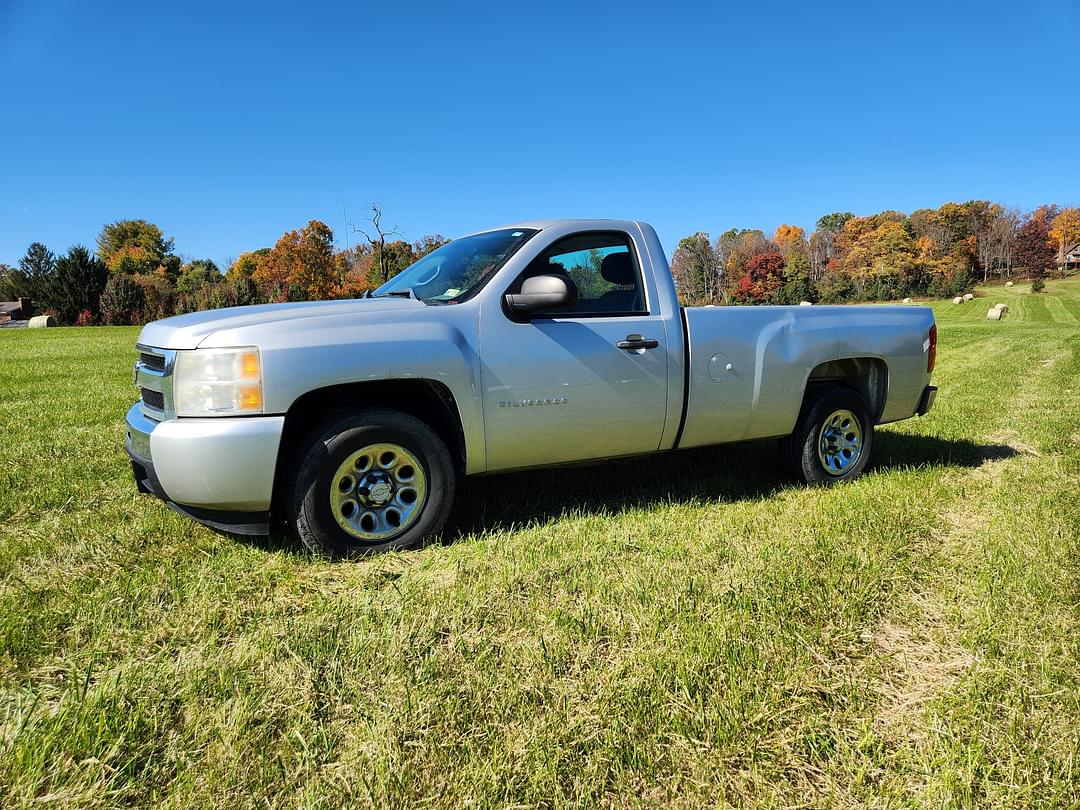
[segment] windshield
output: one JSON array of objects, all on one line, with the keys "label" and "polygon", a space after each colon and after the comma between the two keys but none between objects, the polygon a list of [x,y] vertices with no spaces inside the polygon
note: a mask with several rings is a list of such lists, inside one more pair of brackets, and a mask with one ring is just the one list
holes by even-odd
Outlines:
[{"label": "windshield", "polygon": [[504,229],[464,237],[448,243],[422,258],[374,291],[374,296],[412,293],[415,297],[428,303],[456,304],[475,295],[511,255],[538,231],[531,229]]}]

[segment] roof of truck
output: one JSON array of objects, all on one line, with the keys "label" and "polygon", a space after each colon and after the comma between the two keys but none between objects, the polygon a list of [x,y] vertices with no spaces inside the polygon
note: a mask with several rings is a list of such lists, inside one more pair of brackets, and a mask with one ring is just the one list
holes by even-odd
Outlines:
[{"label": "roof of truck", "polygon": [[555,219],[541,219],[521,221],[479,230],[473,233],[481,233],[512,228],[525,228],[541,230],[557,226],[571,226],[582,229],[605,229],[616,228],[623,229],[639,225],[639,221],[634,220],[598,219],[582,218],[559,218]]}]

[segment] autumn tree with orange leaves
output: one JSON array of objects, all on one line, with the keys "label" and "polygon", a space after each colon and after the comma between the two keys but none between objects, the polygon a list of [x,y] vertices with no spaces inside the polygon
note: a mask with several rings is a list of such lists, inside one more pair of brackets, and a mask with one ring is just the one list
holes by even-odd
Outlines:
[{"label": "autumn tree with orange leaves", "polygon": [[773,240],[786,261],[790,262],[792,257],[796,255],[807,255],[808,247],[804,229],[798,226],[782,224],[775,229]]},{"label": "autumn tree with orange leaves", "polygon": [[1052,219],[1048,233],[1050,239],[1057,246],[1057,261],[1059,265],[1063,264],[1066,252],[1080,242],[1080,208],[1065,208]]},{"label": "autumn tree with orange leaves", "polygon": [[311,220],[304,228],[285,232],[264,258],[258,262],[251,276],[265,297],[272,301],[318,300],[335,297],[343,274],[342,264],[335,257],[332,229],[321,221]]}]

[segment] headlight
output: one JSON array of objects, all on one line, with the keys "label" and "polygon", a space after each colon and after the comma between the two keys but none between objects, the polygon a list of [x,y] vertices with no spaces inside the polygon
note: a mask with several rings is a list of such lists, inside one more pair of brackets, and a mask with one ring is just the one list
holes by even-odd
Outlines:
[{"label": "headlight", "polygon": [[177,353],[174,372],[173,401],[177,416],[192,417],[259,414],[263,412],[263,402],[260,355],[256,347],[183,351]]}]

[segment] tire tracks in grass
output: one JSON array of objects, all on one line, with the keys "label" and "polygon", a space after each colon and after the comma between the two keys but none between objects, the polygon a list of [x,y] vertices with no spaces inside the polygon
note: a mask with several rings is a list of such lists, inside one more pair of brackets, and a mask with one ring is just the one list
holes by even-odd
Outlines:
[{"label": "tire tracks in grass", "polygon": [[1066,299],[1062,297],[1054,295],[1046,295],[1039,299],[1045,306],[1053,322],[1069,325],[1074,327],[1080,325],[1080,321],[1077,317],[1066,304]]},{"label": "tire tracks in grass", "polygon": [[[928,753],[933,732],[928,722],[937,706],[978,673],[983,659],[978,646],[962,641],[970,632],[965,616],[977,607],[978,593],[964,590],[964,572],[979,569],[991,546],[998,542],[995,532],[1010,497],[1002,497],[1002,489],[1013,485],[1008,479],[1014,471],[1023,474],[1031,464],[1042,463],[1036,437],[1015,429],[1015,416],[1039,407],[1061,360],[1067,356],[1067,337],[1024,344],[1029,349],[1011,362],[1027,369],[1026,373],[1007,376],[1018,383],[1005,390],[997,386],[979,409],[987,425],[980,438],[990,440],[979,466],[959,471],[941,470],[933,484],[945,493],[946,508],[926,547],[909,590],[897,592],[895,604],[861,638],[868,648],[862,676],[877,697],[875,709],[864,721],[883,752],[866,771],[869,784],[916,801],[941,798],[947,780],[939,779]],[[963,377],[979,378],[987,369],[1002,365],[1001,353],[1013,348],[993,339],[978,352],[979,362],[964,369]],[[911,780],[912,772],[925,775],[918,783]],[[859,795],[858,786],[851,786],[852,795]]]},{"label": "tire tracks in grass", "polygon": [[1056,298],[1066,310],[1070,313],[1073,318],[1075,323],[1080,324],[1080,300],[1070,297],[1064,297]]},{"label": "tire tracks in grass", "polygon": [[1046,303],[1047,295],[1036,293],[1030,293],[1023,298],[1026,319],[1033,322],[1040,323],[1047,323],[1053,320]]}]

